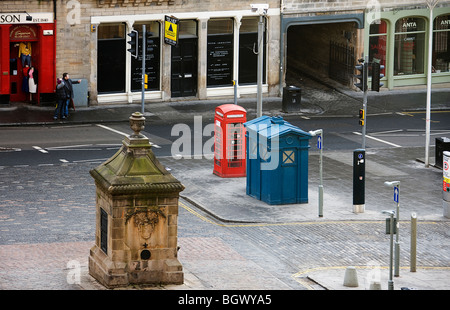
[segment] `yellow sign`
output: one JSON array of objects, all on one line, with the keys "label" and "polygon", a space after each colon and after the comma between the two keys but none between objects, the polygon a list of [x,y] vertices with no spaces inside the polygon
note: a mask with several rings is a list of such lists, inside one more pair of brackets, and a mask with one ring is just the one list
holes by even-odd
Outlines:
[{"label": "yellow sign", "polygon": [[165,24],[164,39],[166,44],[170,44],[171,45],[176,46],[178,42],[179,24],[179,19],[176,18],[172,16],[165,16]]}]

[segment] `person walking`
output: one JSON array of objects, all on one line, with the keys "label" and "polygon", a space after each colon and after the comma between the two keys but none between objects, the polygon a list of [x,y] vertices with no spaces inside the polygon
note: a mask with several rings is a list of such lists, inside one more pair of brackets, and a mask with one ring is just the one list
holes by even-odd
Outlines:
[{"label": "person walking", "polygon": [[67,101],[67,98],[66,91],[63,84],[61,79],[59,78],[57,79],[56,92],[56,96],[57,102],[54,114],[53,119],[56,120],[60,117],[61,119],[65,119],[64,112],[64,106]]},{"label": "person walking", "polygon": [[[81,83],[81,80],[76,80],[78,81],[71,80],[69,74],[67,73],[63,73],[63,77],[60,81],[60,83],[57,87],[57,98],[62,98],[63,95],[65,95],[64,100],[62,100],[62,104],[58,103],[59,107],[61,110],[61,118],[64,119],[68,118],[69,114],[69,105],[70,101],[74,98],[73,86],[71,85]],[[59,95],[58,94],[58,87],[59,85],[61,89]],[[54,118],[58,116],[56,110]]]}]

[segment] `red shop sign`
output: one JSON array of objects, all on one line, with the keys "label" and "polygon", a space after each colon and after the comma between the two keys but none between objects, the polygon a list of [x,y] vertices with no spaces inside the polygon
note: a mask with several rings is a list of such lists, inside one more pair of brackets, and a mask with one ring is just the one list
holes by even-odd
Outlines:
[{"label": "red shop sign", "polygon": [[36,40],[37,38],[37,32],[35,27],[34,26],[26,25],[18,25],[12,27],[10,33],[10,40],[15,41],[15,40],[19,41],[24,40]]}]

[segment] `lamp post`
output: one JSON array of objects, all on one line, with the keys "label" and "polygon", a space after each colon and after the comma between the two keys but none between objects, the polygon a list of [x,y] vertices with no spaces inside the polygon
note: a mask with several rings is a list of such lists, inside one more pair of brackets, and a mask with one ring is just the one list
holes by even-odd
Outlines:
[{"label": "lamp post", "polygon": [[268,4],[251,4],[251,8],[252,12],[257,12],[259,15],[258,31],[257,52],[258,57],[257,68],[257,117],[262,117],[262,87],[263,65],[263,56],[264,50],[263,46],[264,28],[264,17],[267,13],[269,6]]},{"label": "lamp post", "polygon": [[431,95],[432,73],[432,53],[433,31],[433,10],[439,1],[440,0],[427,0],[427,4],[429,9],[429,18],[428,49],[427,84],[426,109],[426,138],[425,145],[426,143],[425,150],[425,167],[428,168],[429,166],[429,157],[430,135],[430,125],[431,121],[430,118],[431,111],[430,113],[431,107]]}]

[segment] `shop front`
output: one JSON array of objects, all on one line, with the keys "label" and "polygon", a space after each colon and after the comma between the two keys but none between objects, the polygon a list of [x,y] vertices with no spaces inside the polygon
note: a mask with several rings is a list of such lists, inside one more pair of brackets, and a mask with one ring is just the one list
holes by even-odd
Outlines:
[{"label": "shop front", "polygon": [[40,103],[42,95],[49,94],[54,94],[56,77],[55,68],[55,54],[56,40],[55,25],[53,13],[0,13],[0,103],[19,102],[25,102]]},{"label": "shop front", "polygon": [[[153,52],[146,55],[145,66],[148,77],[148,86],[145,96],[146,100],[206,99],[223,96],[233,96],[236,88],[238,96],[257,93],[257,55],[255,51],[259,16],[250,10],[180,13],[104,16],[91,16],[91,25],[96,30],[92,32],[97,48],[91,50],[91,59],[96,60],[91,62],[91,71],[97,75],[96,85],[91,84],[91,89],[97,89],[96,99],[97,103],[126,102],[130,103],[141,100],[141,81],[142,59],[140,55],[136,58],[127,52],[128,33],[137,29],[141,41],[143,24],[151,35],[153,42]],[[271,87],[273,92],[277,93],[278,79],[278,61],[267,62],[267,59],[279,59],[278,53],[272,54],[272,50],[278,51],[278,46],[264,45],[263,92],[268,93]],[[279,9],[270,9],[265,19],[266,23],[265,43],[277,44],[280,32],[271,25],[279,25]],[[173,46],[165,43],[165,16],[173,16],[179,20],[179,29],[177,46]],[[93,91],[91,99],[95,101]]]},{"label": "shop front", "polygon": [[428,9],[408,10],[400,10],[380,13],[381,18],[366,25],[365,54],[369,56],[369,62],[378,62],[385,67],[381,73],[385,75],[383,79],[384,86],[390,89],[400,86],[427,85],[428,57],[429,28],[432,27],[432,69],[432,83],[450,83],[450,8],[435,8],[433,12],[433,19],[430,23]]}]

